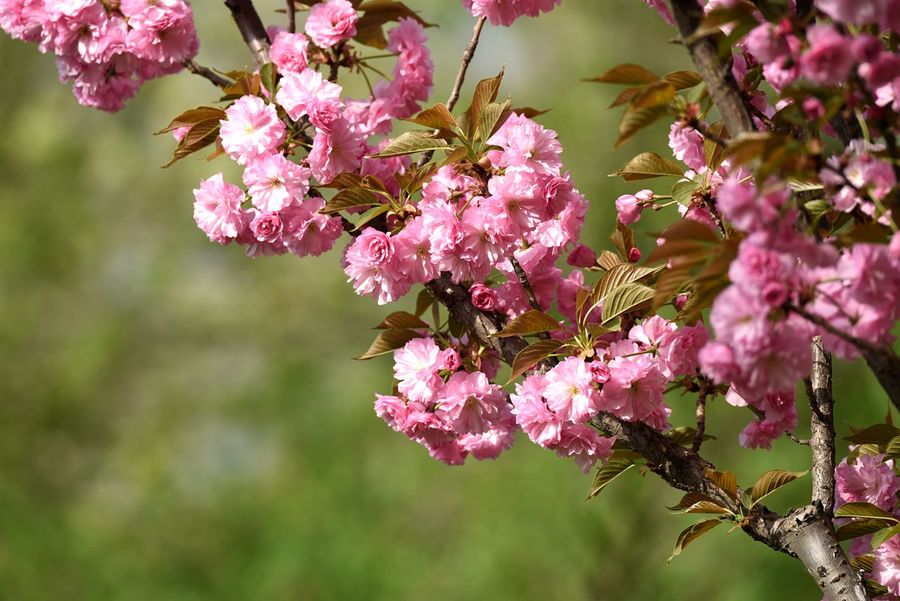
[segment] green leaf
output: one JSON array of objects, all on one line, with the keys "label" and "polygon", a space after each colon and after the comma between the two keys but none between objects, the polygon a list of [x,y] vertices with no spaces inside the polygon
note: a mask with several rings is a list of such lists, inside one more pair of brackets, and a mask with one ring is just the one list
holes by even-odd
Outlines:
[{"label": "green leaf", "polygon": [[420,337],[419,333],[411,329],[389,329],[381,332],[375,339],[368,350],[360,356],[353,358],[356,360],[366,360],[389,353],[402,347],[412,339]]},{"label": "green leaf", "polygon": [[889,424],[875,424],[844,438],[845,440],[854,444],[869,444],[886,445],[892,440],[900,434],[900,430]]},{"label": "green leaf", "polygon": [[415,315],[421,317],[435,301],[433,294],[427,288],[423,288],[419,293],[417,297],[416,304]]},{"label": "green leaf", "polygon": [[850,563],[854,570],[861,572],[871,572],[874,566],[875,556],[871,553],[867,553],[851,559]]},{"label": "green leaf", "polygon": [[872,538],[872,548],[876,549],[895,536],[900,535],[900,523],[892,527],[881,530],[875,533]]},{"label": "green leaf", "polygon": [[445,140],[439,138],[435,138],[432,132],[426,132],[414,131],[404,133],[389,142],[387,146],[378,153],[371,155],[371,158],[385,158],[408,155],[420,152],[436,150],[448,150],[452,148]]},{"label": "green leaf", "polygon": [[560,328],[559,321],[547,314],[541,311],[535,310],[530,310],[518,316],[506,325],[502,331],[497,333],[495,336],[500,337],[521,336],[556,330]]},{"label": "green leaf", "polygon": [[865,579],[863,582],[864,587],[869,597],[873,599],[888,594],[890,591],[886,587],[875,581],[870,579]]},{"label": "green leaf", "polygon": [[716,484],[732,498],[737,500],[737,484],[735,475],[730,471],[719,472],[710,468],[706,468],[706,476]]},{"label": "green leaf", "polygon": [[723,507],[708,496],[698,493],[686,493],[678,504],[672,507],[668,507],[669,510],[681,513],[700,513],[726,515],[734,515],[731,511]]},{"label": "green leaf", "polygon": [[604,302],[612,291],[626,284],[650,278],[665,269],[664,266],[653,268],[639,266],[629,263],[621,263],[611,266],[601,277],[586,297],[584,305],[577,305],[579,322],[586,318],[600,302]]},{"label": "green leaf", "polygon": [[587,501],[595,497],[609,484],[616,478],[635,466],[634,461],[629,458],[610,458],[608,461],[599,467],[586,500]]},{"label": "green leaf", "polygon": [[485,142],[491,137],[498,127],[502,125],[501,121],[505,122],[504,113],[508,118],[509,112],[510,100],[501,103],[490,103],[482,109],[476,129],[476,133],[479,140]]},{"label": "green leaf", "polygon": [[678,537],[672,554],[666,562],[669,562],[677,556],[690,544],[708,532],[722,523],[719,519],[711,519],[691,525],[680,533]]},{"label": "green leaf", "polygon": [[849,522],[838,527],[835,531],[838,541],[843,541],[848,540],[873,533],[885,529],[890,529],[889,524],[883,520],[871,519],[862,519]]},{"label": "green leaf", "polygon": [[277,73],[275,65],[270,62],[263,65],[260,69],[260,79],[262,84],[272,97],[274,97],[277,84]]},{"label": "green leaf", "polygon": [[835,511],[835,517],[858,518],[868,518],[886,521],[895,524],[900,522],[896,517],[889,513],[872,504],[861,502],[852,502],[843,505]]},{"label": "green leaf", "polygon": [[425,322],[417,316],[404,311],[398,311],[387,315],[375,329],[430,329],[429,324]]},{"label": "green leaf", "polygon": [[163,168],[168,168],[176,162],[210,145],[215,143],[218,138],[220,129],[220,124],[219,120],[207,120],[193,124],[189,130],[179,142],[170,161],[163,166]]},{"label": "green leaf", "polygon": [[391,209],[389,205],[377,205],[362,213],[354,224],[354,231],[360,230],[365,225],[377,217]]},{"label": "green leaf", "polygon": [[896,436],[890,440],[886,448],[885,454],[890,458],[896,459],[900,457],[900,436]]},{"label": "green leaf", "polygon": [[[697,432],[695,428],[687,426],[678,426],[669,430],[665,435],[673,440],[677,444],[683,446],[691,446],[694,440],[695,440]],[[715,436],[708,434],[704,434],[703,440],[716,440]]]},{"label": "green leaf", "polygon": [[795,472],[779,469],[766,471],[756,482],[753,486],[751,494],[751,508],[764,498],[784,486],[808,473],[808,470],[800,472]]},{"label": "green leaf", "polygon": [[431,27],[435,25],[425,21],[415,12],[402,3],[392,0],[367,0],[361,3],[354,2],[363,13],[356,24],[357,34],[353,37],[356,41],[369,46],[381,49],[387,48],[387,41],[383,29],[384,24],[393,21],[398,21],[402,18],[411,18],[417,21],[424,27]]},{"label": "green leaf", "polygon": [[367,207],[372,205],[379,204],[379,200],[373,192],[361,187],[355,187],[342,190],[336,194],[326,204],[319,212],[325,214],[330,214],[353,208]]},{"label": "green leaf", "polygon": [[619,125],[619,137],[614,146],[618,148],[639,131],[653,123],[668,112],[666,106],[654,106],[649,108],[633,109],[629,108],[625,113]]},{"label": "green leaf", "polygon": [[603,302],[602,315],[604,324],[615,318],[623,314],[634,310],[644,304],[652,300],[655,294],[654,289],[639,283],[633,282],[617,287],[606,296]]},{"label": "green leaf", "polygon": [[683,169],[676,163],[664,158],[653,152],[645,152],[638,155],[632,159],[616,172],[610,175],[610,177],[618,176],[622,177],[625,181],[633,181],[658,177],[663,176],[670,176],[683,177],[684,173]]},{"label": "green leaf", "polygon": [[672,196],[675,201],[684,206],[690,206],[692,203],[694,193],[700,188],[700,184],[686,179],[681,179],[672,187]]},{"label": "green leaf", "polygon": [[532,344],[519,352],[513,360],[512,369],[508,384],[524,373],[555,352],[564,345],[564,341],[552,340],[541,340]]},{"label": "green leaf", "polygon": [[585,80],[592,82],[631,85],[649,84],[660,80],[654,73],[639,65],[627,63],[619,65],[611,69],[596,77]]}]

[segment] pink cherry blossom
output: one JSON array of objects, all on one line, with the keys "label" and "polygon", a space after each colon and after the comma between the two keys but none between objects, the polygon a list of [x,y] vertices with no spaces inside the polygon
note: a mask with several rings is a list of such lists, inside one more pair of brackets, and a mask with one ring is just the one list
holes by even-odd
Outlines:
[{"label": "pink cherry blossom", "polygon": [[326,0],[311,7],[305,28],[306,35],[319,47],[328,48],[338,43],[349,39],[356,35],[358,16],[356,10],[348,0]]},{"label": "pink cherry blossom", "polygon": [[241,208],[244,198],[244,193],[236,186],[225,182],[223,175],[219,173],[206,180],[201,181],[199,188],[194,190],[195,201],[194,206],[194,218],[199,228],[205,232],[211,241],[221,244],[225,244],[237,237],[249,220],[247,215]]},{"label": "pink cherry blossom", "polygon": [[869,503],[888,511],[892,510],[897,503],[897,494],[900,490],[900,477],[894,473],[894,460],[884,460],[883,456],[874,457],[867,454],[860,454],[853,463],[849,463],[847,459],[842,460],[835,471],[838,500],[841,504],[851,502],[860,502]]},{"label": "pink cherry blossom", "polygon": [[561,420],[576,423],[581,422],[593,416],[599,410],[599,395],[594,383],[592,375],[585,362],[577,357],[568,357],[550,370],[546,376],[543,394],[548,406]]},{"label": "pink cherry blossom", "polygon": [[442,368],[441,351],[433,338],[415,338],[409,342],[401,349],[394,352],[394,376],[398,381],[398,390],[411,400],[429,403],[444,383],[437,372]]},{"label": "pink cherry blossom", "polygon": [[223,147],[230,157],[242,165],[246,165],[252,160],[265,155],[273,154],[283,142],[285,134],[285,125],[278,117],[275,107],[257,96],[243,96],[234,102],[226,111],[226,119],[221,121],[220,135]]},{"label": "pink cherry blossom", "polygon": [[290,73],[300,73],[308,67],[307,53],[308,41],[306,37],[301,34],[282,31],[274,37],[270,50],[270,58],[282,75]]},{"label": "pink cherry blossom", "polygon": [[559,175],[562,164],[560,157],[562,148],[556,137],[556,132],[547,129],[524,116],[513,113],[493,136],[488,140],[488,144],[501,147],[502,151],[489,151],[488,156],[493,164],[499,167],[521,166],[540,174]]},{"label": "pink cherry blossom", "polygon": [[301,201],[309,189],[309,170],[289,160],[280,154],[272,154],[255,159],[246,168],[243,175],[243,180],[255,206],[263,211],[278,211],[297,201]]}]

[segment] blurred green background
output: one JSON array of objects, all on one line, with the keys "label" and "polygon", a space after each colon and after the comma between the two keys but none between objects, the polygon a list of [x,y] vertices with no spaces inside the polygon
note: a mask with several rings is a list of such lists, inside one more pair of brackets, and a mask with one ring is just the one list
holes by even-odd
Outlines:
[{"label": "blurred green background", "polygon": [[[0,599],[17,601],[382,600],[493,600],[820,599],[799,564],[722,527],[666,566],[676,534],[692,520],[666,511],[680,497],[655,478],[628,474],[592,503],[583,503],[591,478],[524,439],[498,460],[449,469],[386,427],[372,412],[373,392],[390,390],[390,359],[352,362],[373,336],[370,328],[389,310],[353,295],[332,253],[317,260],[246,259],[239,248],[212,246],[192,223],[192,187],[219,169],[238,182],[231,164],[190,159],[160,171],[173,146],[171,137],[151,135],[182,109],[214,100],[214,89],[188,73],[151,83],[120,114],[108,115],[79,107],[67,88],[57,84],[53,60],[31,46],[0,36],[0,131],[0,425]],[[615,218],[613,199],[636,188],[605,176],[642,149],[665,150],[664,125],[613,151],[618,112],[605,110],[618,90],[579,81],[621,62],[639,62],[659,72],[690,66],[670,31],[638,0],[567,0],[551,15],[486,32],[467,85],[507,65],[505,87],[515,105],[553,109],[540,120],[559,132],[573,179],[594,205],[585,235],[591,244],[602,246]],[[739,450],[735,436],[751,416],[715,401],[709,419],[718,438],[704,448],[711,459],[734,470],[745,485],[769,468],[806,469],[806,450],[780,440],[772,452]],[[435,99],[445,99],[473,21],[456,0],[411,0],[410,4],[441,28],[429,30],[437,69]],[[226,69],[246,64],[249,58],[221,2],[195,1],[202,63]],[[841,431],[849,405],[857,425],[884,415],[884,397],[860,367],[843,365],[838,372]],[[776,508],[803,503],[809,483],[802,480],[773,499]],[[258,1],[264,20],[281,23],[280,1]],[[691,416],[693,399],[673,398],[677,416]],[[647,233],[662,224],[651,216],[639,225]]]}]

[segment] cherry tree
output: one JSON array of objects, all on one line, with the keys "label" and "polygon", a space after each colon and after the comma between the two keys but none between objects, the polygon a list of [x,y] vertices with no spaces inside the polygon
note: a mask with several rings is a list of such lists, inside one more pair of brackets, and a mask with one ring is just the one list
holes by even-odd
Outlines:
[{"label": "cherry tree", "polygon": [[[635,191],[604,205],[618,215],[609,248],[593,249],[579,241],[589,203],[563,165],[558,134],[539,124],[540,110],[515,106],[501,94],[503,74],[479,82],[460,112],[461,91],[483,29],[550,12],[561,0],[462,0],[476,20],[447,102],[432,104],[433,60],[427,45],[428,17],[395,0],[287,0],[282,24],[265,26],[251,0],[224,0],[256,66],[250,70],[218,70],[194,62],[199,44],[186,0],[0,0],[0,29],[57,57],[59,75],[83,105],[116,112],[148,80],[186,70],[208,80],[217,90],[165,126],[177,143],[170,164],[201,151],[243,167],[242,186],[212,174],[194,189],[194,221],[214,244],[242,246],[248,256],[317,256],[345,244],[341,265],[354,291],[384,305],[414,294],[416,311],[387,313],[371,346],[359,360],[393,354],[394,389],[376,393],[375,415],[449,466],[498,457],[521,432],[532,442],[595,472],[589,499],[631,468],[654,473],[683,495],[671,510],[704,516],[678,536],[673,554],[722,524],[801,562],[829,600],[900,599],[900,430],[892,424],[892,411],[900,408],[900,362],[891,344],[900,309],[900,237],[893,211],[900,203],[897,139],[900,98],[900,0],[646,0],[677,34],[692,68],[659,75],[637,64],[614,65],[591,81],[622,87],[613,105],[625,108],[614,143],[621,146],[643,127],[667,118],[672,158],[641,151],[614,175],[635,183]],[[764,498],[808,473],[774,468],[741,488],[733,473],[703,459],[707,404],[720,397],[750,420],[735,442],[748,448],[767,448],[782,435],[810,449],[811,502],[783,515],[765,507]],[[860,425],[846,433],[851,452],[837,463],[835,414],[853,423],[853,408],[832,397],[832,362],[863,358],[889,399],[885,423]],[[647,210],[671,215],[650,256],[640,256],[633,227]],[[669,392],[696,408],[691,424],[670,424]],[[344,92],[345,78],[362,78],[369,94],[355,99]],[[809,427],[798,425],[798,403],[811,407]]]}]

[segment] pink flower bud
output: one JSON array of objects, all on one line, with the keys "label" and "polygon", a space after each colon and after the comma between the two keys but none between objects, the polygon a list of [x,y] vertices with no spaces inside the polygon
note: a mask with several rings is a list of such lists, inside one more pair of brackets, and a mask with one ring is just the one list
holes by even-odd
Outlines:
[{"label": "pink flower bud", "polygon": [[589,268],[596,264],[597,256],[595,252],[592,249],[585,245],[579,243],[567,258],[567,263],[572,266],[584,268]]},{"label": "pink flower bud", "polygon": [[642,208],[638,198],[634,195],[622,195],[615,201],[616,209],[618,213],[618,218],[621,223],[625,225],[629,225],[637,222],[640,218]]},{"label": "pink flower bud", "polygon": [[772,281],[764,285],[761,292],[762,300],[770,306],[775,307],[781,306],[788,298],[788,291],[783,283]]},{"label": "pink flower bud", "polygon": [[473,304],[477,309],[490,312],[498,310],[500,302],[499,296],[494,290],[480,283],[476,283],[469,288],[470,296]]},{"label": "pink flower bud", "polygon": [[673,302],[675,309],[679,311],[683,310],[689,298],[687,294],[682,293],[677,295]]},{"label": "pink flower bud", "polygon": [[628,260],[633,263],[638,262],[641,258],[641,251],[636,247],[632,247],[629,251],[628,256]]},{"label": "pink flower bud", "polygon": [[825,108],[822,102],[818,98],[810,97],[803,101],[802,108],[807,117],[811,120],[816,120],[822,118],[825,113]]},{"label": "pink flower bud", "polygon": [[251,222],[250,227],[251,231],[258,241],[263,242],[274,242],[281,236],[283,229],[283,225],[278,213],[272,212],[259,213]]},{"label": "pink flower bud", "polygon": [[602,384],[610,380],[611,375],[608,367],[603,361],[592,361],[588,366],[593,381],[599,384]]},{"label": "pink flower bud", "polygon": [[449,348],[442,350],[439,359],[442,369],[452,372],[457,371],[462,365],[459,353],[453,348]]}]

